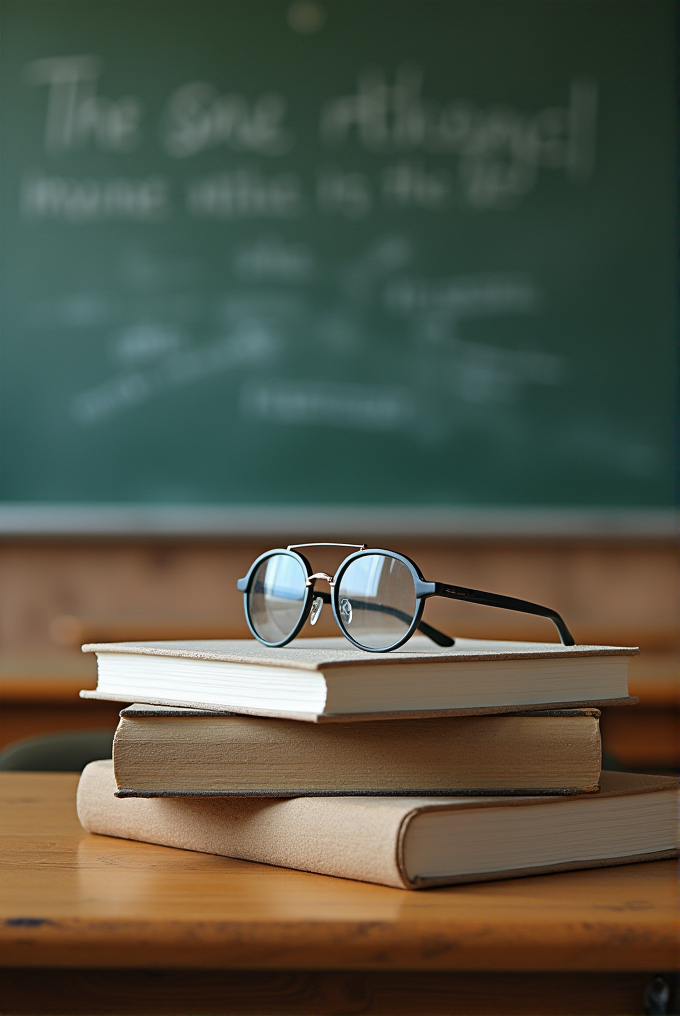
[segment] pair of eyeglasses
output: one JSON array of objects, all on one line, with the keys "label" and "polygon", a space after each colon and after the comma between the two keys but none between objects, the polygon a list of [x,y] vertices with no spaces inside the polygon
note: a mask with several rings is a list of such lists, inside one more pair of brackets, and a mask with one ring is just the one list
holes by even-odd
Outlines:
[{"label": "pair of eyeglasses", "polygon": [[[245,577],[238,580],[237,587],[244,595],[244,607],[248,626],[257,640],[270,647],[283,647],[295,638],[308,620],[315,626],[324,604],[330,604],[336,621],[343,635],[356,647],[369,652],[387,652],[397,649],[409,640],[417,630],[441,647],[452,647],[456,641],[422,620],[425,599],[437,596],[537,615],[550,619],[556,626],[563,645],[575,645],[574,640],[560,615],[549,608],[521,599],[439,582],[427,582],[416,564],[406,556],[390,550],[370,549],[363,545],[311,542],[268,551],[254,561]],[[298,551],[311,547],[353,547],[356,551],[345,558],[334,575],[313,571],[307,558]],[[331,592],[315,589],[319,580],[327,582]]]}]

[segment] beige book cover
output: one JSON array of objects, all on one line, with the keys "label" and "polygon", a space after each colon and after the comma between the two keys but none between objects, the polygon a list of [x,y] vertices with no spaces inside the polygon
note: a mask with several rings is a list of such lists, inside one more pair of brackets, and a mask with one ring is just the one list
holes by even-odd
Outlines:
[{"label": "beige book cover", "polygon": [[639,651],[629,647],[585,646],[566,647],[553,643],[506,642],[457,638],[454,648],[432,649],[418,636],[397,651],[388,653],[371,653],[353,648],[344,638],[302,638],[283,648],[267,648],[253,639],[233,640],[85,644],[83,651],[96,653],[98,661],[98,690],[81,692],[82,697],[207,709],[318,722],[337,722],[414,716],[481,715],[535,708],[566,708],[635,703],[628,694],[627,659]]},{"label": "beige book cover", "polygon": [[226,716],[137,705],[122,711],[113,746],[114,767],[119,796],[220,795],[233,794],[266,796],[355,795],[438,795],[494,793],[577,793],[597,791],[601,760],[598,709],[531,712],[511,715],[388,720],[374,722],[315,725],[289,720],[236,715]]},{"label": "beige book cover", "polygon": [[289,799],[233,798],[216,799],[186,798],[119,799],[111,760],[90,763],[83,771],[78,790],[77,804],[80,823],[90,832],[159,844],[404,888],[417,888],[622,864],[677,855],[677,781],[665,778],[602,772],[600,794],[571,797],[442,798],[364,797],[306,797]]}]

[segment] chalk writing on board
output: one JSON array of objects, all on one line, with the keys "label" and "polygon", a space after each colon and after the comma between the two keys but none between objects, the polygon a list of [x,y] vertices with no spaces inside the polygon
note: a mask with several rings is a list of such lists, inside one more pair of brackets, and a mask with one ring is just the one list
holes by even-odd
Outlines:
[{"label": "chalk writing on board", "polygon": [[250,102],[246,96],[236,93],[220,95],[215,87],[205,82],[193,82],[178,89],[168,101],[162,128],[163,145],[168,154],[176,158],[186,158],[207,149],[221,145],[238,152],[250,151],[264,156],[275,156],[287,153],[294,144],[293,134],[284,126],[287,104],[283,96],[276,93],[265,94]]},{"label": "chalk writing on board", "polygon": [[[478,209],[510,207],[535,188],[540,170],[561,170],[572,184],[590,180],[595,164],[598,93],[597,83],[583,76],[573,77],[565,105],[525,112],[501,101],[484,108],[468,98],[456,97],[441,102],[426,94],[424,68],[405,61],[390,75],[383,67],[365,68],[358,73],[355,91],[326,101],[319,112],[318,135],[322,148],[340,150],[353,143],[377,156],[419,152],[458,158],[457,183],[465,203]],[[234,91],[223,94],[207,80],[182,84],[168,98],[157,130],[163,151],[173,159],[187,160],[213,148],[273,158],[284,156],[296,146],[296,136],[288,121],[295,112],[282,92],[273,91],[254,96]],[[25,82],[48,87],[43,146],[51,156],[93,145],[105,151],[130,154],[139,146],[142,132],[142,102],[132,95],[113,100],[98,92],[98,82],[105,64],[96,54],[45,58],[26,65]],[[186,200],[190,214],[227,218],[239,215],[297,215],[301,209],[300,183],[291,173],[266,179],[251,168],[242,168],[192,183]],[[378,189],[385,204],[440,210],[450,202],[452,186],[451,170],[406,160],[384,167]],[[316,185],[319,209],[357,219],[367,216],[375,202],[374,187],[363,173],[321,168]],[[30,208],[79,201],[69,190],[96,189],[96,181],[65,182],[46,178],[40,187],[34,181],[23,204]],[[113,181],[98,184],[104,196],[88,200],[112,207],[114,216],[124,217],[131,199],[107,197]]]},{"label": "chalk writing on board", "polygon": [[316,260],[308,244],[288,240],[278,235],[259,237],[240,246],[234,254],[233,263],[237,278],[250,282],[275,281],[287,283],[307,283],[313,276]]},{"label": "chalk writing on board", "polygon": [[582,76],[571,83],[568,105],[545,108],[529,114],[500,103],[484,110],[468,99],[458,98],[442,103],[423,95],[424,70],[417,65],[405,63],[398,68],[391,84],[382,68],[372,68],[359,73],[356,92],[328,101],[322,110],[319,129],[321,141],[330,148],[341,148],[351,141],[376,154],[418,150],[433,153],[448,153],[460,156],[460,178],[466,198],[472,206],[487,207],[506,204],[534,189],[539,168],[562,169],[574,183],[589,179],[594,168],[597,106],[597,85]]},{"label": "chalk writing on board", "polygon": [[336,167],[326,167],[320,171],[317,178],[316,197],[318,208],[323,213],[331,215],[335,214],[350,219],[358,220],[365,218],[373,210],[374,202],[372,183],[366,174],[355,171],[345,171]]},{"label": "chalk writing on board", "polygon": [[133,364],[137,365],[177,351],[183,344],[183,337],[179,328],[156,322],[157,323],[141,323],[124,328],[114,339],[110,345],[114,357],[126,365]]},{"label": "chalk writing on board", "polygon": [[540,295],[535,284],[527,276],[507,274],[499,275],[481,275],[443,279],[400,277],[390,282],[384,290],[385,307],[389,312],[404,315],[426,312],[449,316],[458,319],[465,317],[479,317],[501,314],[525,314],[535,312],[539,307]]},{"label": "chalk writing on board", "polygon": [[199,218],[225,219],[263,217],[288,219],[299,216],[305,210],[301,179],[295,173],[267,174],[256,168],[244,167],[228,172],[220,172],[194,181],[190,184],[187,194],[187,209],[190,215]]},{"label": "chalk writing on board", "polygon": [[48,86],[44,139],[45,148],[48,153],[57,154],[79,149],[90,143],[106,151],[123,153],[133,151],[139,143],[142,103],[137,97],[128,96],[113,100],[97,93],[97,81],[103,69],[103,61],[93,55],[51,57],[31,62],[25,67],[25,80],[30,84]]},{"label": "chalk writing on board", "polygon": [[312,381],[283,381],[276,379],[263,379],[246,384],[240,392],[240,410],[245,419],[297,425],[307,424],[374,431],[402,430],[408,427],[415,415],[415,403],[412,393],[407,388],[373,385],[328,383]]},{"label": "chalk writing on board", "polygon": [[[563,383],[569,374],[563,357],[534,348],[507,349],[488,342],[470,341],[459,334],[462,322],[512,315],[530,318],[541,312],[542,295],[532,278],[511,273],[430,279],[404,274],[414,254],[407,237],[396,235],[380,238],[347,264],[325,306],[311,306],[305,290],[272,289],[270,284],[303,285],[323,268],[311,248],[273,235],[236,247],[232,261],[238,277],[255,287],[227,294],[211,309],[212,320],[225,331],[225,337],[197,344],[193,340],[185,306],[186,327],[178,326],[182,306],[166,307],[166,320],[162,320],[163,305],[147,304],[146,319],[120,326],[109,343],[113,363],[124,371],[77,395],[71,403],[71,417],[84,427],[98,424],[182,386],[198,384],[225,371],[240,378],[239,412],[246,420],[281,424],[313,424],[378,432],[409,429],[426,442],[449,432],[467,408],[511,406],[527,386],[555,386]],[[382,302],[387,314],[406,323],[410,349],[409,384],[361,384],[320,379],[261,377],[262,371],[278,368],[309,341],[346,360],[358,356],[364,343],[361,311],[368,303]],[[499,421],[489,419],[483,426],[497,428]]]},{"label": "chalk writing on board", "polygon": [[396,208],[413,207],[435,211],[442,210],[450,203],[452,188],[452,180],[450,172],[444,168],[426,169],[423,165],[413,161],[404,161],[386,167],[382,174],[382,192],[383,202]]},{"label": "chalk writing on board", "polygon": [[117,376],[106,382],[77,396],[71,403],[71,415],[79,423],[85,425],[93,424],[146,401],[153,396],[245,365],[252,366],[270,361],[276,350],[276,338],[261,327],[253,329],[246,324],[235,334],[197,348],[176,351],[156,365],[144,371],[136,371]]},{"label": "chalk writing on board", "polygon": [[27,220],[54,219],[75,225],[120,220],[148,223],[163,222],[170,213],[170,182],[162,176],[155,175],[144,178],[117,177],[109,178],[77,178],[49,175],[39,171],[28,171],[22,180],[21,197],[21,213]]}]

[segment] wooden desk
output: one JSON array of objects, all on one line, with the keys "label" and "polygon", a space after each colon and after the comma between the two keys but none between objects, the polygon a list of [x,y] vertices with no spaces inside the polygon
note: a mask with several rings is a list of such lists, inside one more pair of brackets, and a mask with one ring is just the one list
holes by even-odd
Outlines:
[{"label": "wooden desk", "polygon": [[643,1013],[643,989],[655,974],[677,968],[677,918],[673,862],[662,862],[417,892],[410,892],[201,854],[89,835],[78,826],[74,804],[76,775],[3,773],[0,777],[2,853],[0,971],[3,1013],[92,1014],[144,1013],[375,1014],[523,1013],[620,1014]]}]

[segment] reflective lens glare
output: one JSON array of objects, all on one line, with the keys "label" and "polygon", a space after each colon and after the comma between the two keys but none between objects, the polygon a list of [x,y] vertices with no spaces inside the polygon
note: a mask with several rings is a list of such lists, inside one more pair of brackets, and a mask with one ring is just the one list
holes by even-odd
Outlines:
[{"label": "reflective lens glare", "polygon": [[405,636],[417,612],[417,601],[413,576],[409,568],[402,562],[390,556],[381,554],[367,554],[356,559],[348,566],[341,578],[338,589],[339,613],[342,625],[356,642],[369,649],[389,649]]},{"label": "reflective lens glare", "polygon": [[303,610],[307,589],[305,584],[307,576],[301,562],[289,555],[277,554],[266,559],[258,568],[253,578],[249,595],[249,613],[252,626],[259,637],[269,643],[278,643],[290,636],[298,623]]}]

